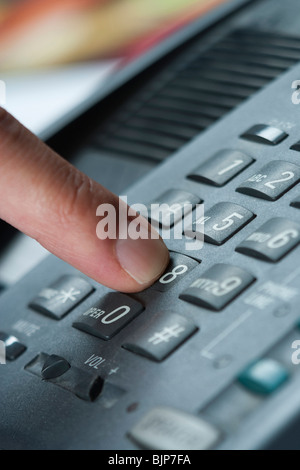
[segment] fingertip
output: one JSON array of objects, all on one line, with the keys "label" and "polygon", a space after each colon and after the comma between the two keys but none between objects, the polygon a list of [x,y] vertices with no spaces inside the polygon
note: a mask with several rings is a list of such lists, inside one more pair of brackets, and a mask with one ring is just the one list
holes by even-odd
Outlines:
[{"label": "fingertip", "polygon": [[125,240],[117,240],[116,245],[116,255],[123,270],[136,282],[135,291],[137,292],[145,289],[153,284],[164,272],[169,261],[169,251],[161,238],[157,239],[139,239],[133,240],[128,238]]}]

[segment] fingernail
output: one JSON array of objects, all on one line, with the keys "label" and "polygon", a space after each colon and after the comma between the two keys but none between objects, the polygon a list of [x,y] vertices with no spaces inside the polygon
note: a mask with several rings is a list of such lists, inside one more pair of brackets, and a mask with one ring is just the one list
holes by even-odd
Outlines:
[{"label": "fingernail", "polygon": [[121,266],[136,282],[142,285],[150,285],[163,273],[168,263],[169,257],[169,253],[167,247],[161,239],[145,239],[139,238],[135,240],[130,238],[125,239],[119,239],[116,243],[116,255]]}]

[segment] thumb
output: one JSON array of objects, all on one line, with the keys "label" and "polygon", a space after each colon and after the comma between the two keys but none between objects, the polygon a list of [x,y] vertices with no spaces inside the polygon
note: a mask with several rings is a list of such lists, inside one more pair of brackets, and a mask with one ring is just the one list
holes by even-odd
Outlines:
[{"label": "thumb", "polygon": [[123,233],[122,239],[104,238],[99,220],[97,208],[104,204],[112,207],[117,218],[116,227],[120,225],[119,212],[127,214],[128,206],[115,195],[96,182],[92,180],[54,152],[4,110],[0,108],[0,217],[21,231],[35,239],[49,251],[96,281],[111,288],[125,292],[137,292],[151,285],[163,272],[168,262],[169,256],[167,248],[159,236],[153,237],[153,230],[144,218],[127,217],[127,228],[134,219],[139,221],[143,238],[134,239]]}]

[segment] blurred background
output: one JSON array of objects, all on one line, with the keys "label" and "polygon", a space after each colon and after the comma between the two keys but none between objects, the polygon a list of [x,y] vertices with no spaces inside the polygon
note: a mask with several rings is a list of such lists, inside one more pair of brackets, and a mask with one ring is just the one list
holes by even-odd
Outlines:
[{"label": "blurred background", "polygon": [[[99,90],[112,74],[116,74],[126,64],[186,24],[227,0],[0,0],[0,103],[34,133],[43,138],[55,124]],[[18,233],[0,219],[0,287],[12,285],[48,253],[34,241],[22,234]],[[5,83],[5,101],[3,90]]]},{"label": "blurred background", "polygon": [[40,136],[56,120],[86,98],[105,81],[111,73],[116,73],[118,68],[125,62],[134,58],[174,31],[225,0],[0,0],[0,79],[6,83],[6,107],[10,111],[34,132]]}]

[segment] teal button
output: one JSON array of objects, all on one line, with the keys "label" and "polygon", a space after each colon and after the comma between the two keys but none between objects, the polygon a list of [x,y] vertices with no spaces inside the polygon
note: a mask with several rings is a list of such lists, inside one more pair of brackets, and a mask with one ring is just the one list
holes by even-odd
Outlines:
[{"label": "teal button", "polygon": [[251,391],[260,394],[267,395],[276,391],[282,384],[288,380],[289,376],[288,372],[281,364],[274,360],[270,359],[263,359],[249,365],[239,376],[238,379],[240,383]]}]

